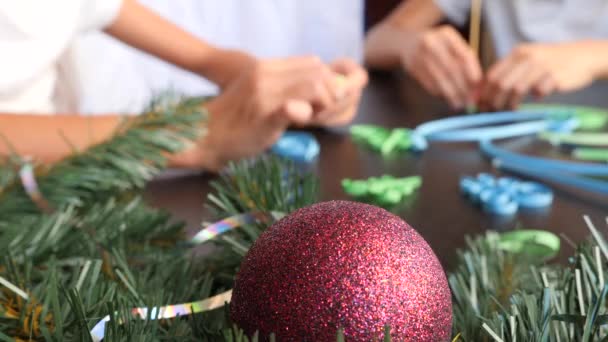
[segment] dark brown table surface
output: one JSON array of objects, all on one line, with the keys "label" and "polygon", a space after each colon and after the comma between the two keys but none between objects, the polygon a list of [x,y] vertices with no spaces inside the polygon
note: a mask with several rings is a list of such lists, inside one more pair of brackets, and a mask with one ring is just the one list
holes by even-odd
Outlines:
[{"label": "dark brown table surface", "polygon": [[[476,144],[469,143],[447,144],[434,144],[422,154],[407,153],[390,159],[384,159],[379,155],[353,143],[346,129],[314,131],[321,145],[320,158],[315,168],[320,179],[322,200],[348,199],[341,189],[341,179],[346,178],[364,178],[386,174],[397,176],[422,175],[423,181],[422,188],[411,202],[395,212],[402,217],[426,239],[446,267],[452,266],[456,249],[464,247],[464,236],[481,234],[489,229],[504,231],[519,227],[549,230],[566,236],[576,242],[584,240],[589,234],[582,218],[585,214],[590,215],[605,232],[604,217],[608,215],[608,198],[561,187],[555,186],[555,201],[549,210],[538,212],[523,212],[512,218],[501,219],[487,215],[464,199],[459,192],[459,178],[464,175],[475,175],[480,172],[500,173],[492,168],[488,160],[482,157]],[[356,123],[372,123],[390,127],[413,127],[425,121],[442,117],[449,113],[443,103],[427,95],[414,83],[399,75],[389,74],[374,74],[363,97]],[[209,188],[208,183],[214,176],[202,174],[154,181],[147,187],[146,196],[152,204],[169,210],[178,219],[186,220],[189,231],[196,232],[207,215],[203,207]],[[608,84],[597,84],[580,92],[548,98],[544,102],[590,105],[608,108]],[[528,137],[502,142],[503,146],[530,154],[564,158],[565,154],[557,148]],[[563,241],[559,259],[563,261],[574,251]]]}]

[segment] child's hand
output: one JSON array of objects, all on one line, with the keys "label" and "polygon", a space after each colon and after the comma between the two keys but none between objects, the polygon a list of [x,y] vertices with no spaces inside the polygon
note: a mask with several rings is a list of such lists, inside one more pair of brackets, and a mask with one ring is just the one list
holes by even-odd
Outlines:
[{"label": "child's hand", "polygon": [[193,148],[177,157],[173,162],[188,167],[201,167],[210,170],[219,170],[229,161],[255,156],[269,148],[282,134],[290,124],[307,125],[313,123],[313,117],[316,112],[322,112],[336,107],[337,101],[335,90],[335,74],[316,57],[299,57],[256,62],[241,73],[240,77],[228,84],[220,95],[206,105],[210,115],[206,136]]},{"label": "child's hand", "polygon": [[365,69],[353,60],[345,58],[334,61],[330,66],[331,70],[335,73],[336,81],[333,86],[336,86],[337,100],[336,105],[314,115],[311,124],[319,126],[330,126],[343,125],[349,123],[353,119],[356,114],[362,93],[362,92],[368,81],[368,75]]},{"label": "child's hand", "polygon": [[454,28],[446,25],[426,31],[418,33],[414,43],[403,47],[401,54],[401,63],[410,75],[416,79],[427,91],[434,95],[439,96],[447,100],[453,109],[463,109],[473,98],[475,90],[482,76],[481,67],[478,59],[468,45]]},{"label": "child's hand", "polygon": [[605,55],[594,53],[593,46],[583,42],[575,43],[547,44],[527,44],[519,46],[508,56],[491,67],[484,80],[480,95],[479,103],[481,110],[492,110],[515,109],[528,94],[540,97],[546,96],[554,92],[565,92],[579,89],[591,84],[596,77],[599,64],[606,63],[599,58],[607,59]]}]

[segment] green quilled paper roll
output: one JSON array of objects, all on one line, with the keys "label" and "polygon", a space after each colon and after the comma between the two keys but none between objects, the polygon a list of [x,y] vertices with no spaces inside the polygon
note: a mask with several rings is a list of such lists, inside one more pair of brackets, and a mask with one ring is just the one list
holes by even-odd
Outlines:
[{"label": "green quilled paper roll", "polygon": [[343,190],[348,194],[356,199],[367,200],[380,204],[393,205],[402,202],[405,197],[411,196],[413,192],[421,186],[422,180],[420,176],[416,176],[401,178],[396,178],[390,175],[386,175],[381,177],[372,177],[366,180],[359,180],[343,179],[342,184]]},{"label": "green quilled paper roll", "polygon": [[367,181],[363,180],[357,180],[344,179],[342,182],[342,186],[345,192],[350,195],[354,197],[360,197],[364,196],[368,194],[368,186]]},{"label": "green quilled paper roll", "polygon": [[389,136],[385,139],[381,147],[381,151],[382,155],[389,155],[397,150],[408,150],[411,145],[411,140],[410,138],[411,132],[409,129],[397,128],[398,129],[393,129]]},{"label": "green quilled paper roll", "polygon": [[503,250],[516,254],[525,254],[533,257],[537,257],[549,259],[557,255],[560,249],[560,238],[551,232],[540,230],[517,230],[501,234],[498,243],[498,247]]},{"label": "green quilled paper roll", "polygon": [[410,149],[411,145],[411,130],[404,128],[396,128],[390,130],[386,128],[374,125],[363,124],[361,125],[353,125],[350,129],[350,133],[354,140],[364,143],[372,148],[373,150],[381,152],[382,155],[386,156],[398,151],[405,151]]}]

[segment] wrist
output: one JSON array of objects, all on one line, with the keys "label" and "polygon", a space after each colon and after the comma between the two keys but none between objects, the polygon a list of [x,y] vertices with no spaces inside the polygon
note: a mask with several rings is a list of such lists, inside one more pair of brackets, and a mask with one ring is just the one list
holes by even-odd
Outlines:
[{"label": "wrist", "polygon": [[426,31],[419,31],[414,30],[403,34],[408,34],[408,38],[406,42],[396,46],[398,53],[400,64],[403,69],[409,72],[409,68],[411,60],[416,53],[419,48],[419,42]]},{"label": "wrist", "polygon": [[172,154],[168,156],[169,167],[185,169],[201,169],[215,172],[220,170],[225,165],[225,161],[222,161],[221,154],[218,149],[218,143],[214,141],[213,129],[211,128],[212,122],[212,115],[218,111],[223,105],[221,99],[218,102],[218,96],[202,104],[208,114],[206,122],[202,123],[200,128],[202,133],[197,141],[185,141],[186,147],[178,153]]},{"label": "wrist", "polygon": [[204,105],[209,115],[205,134],[197,145],[197,152],[194,157],[197,165],[207,170],[216,172],[221,170],[227,163],[227,160],[223,157],[221,141],[217,141],[217,136],[223,134],[214,123],[213,117],[224,111],[225,105],[225,96],[218,96],[207,102]]},{"label": "wrist", "polygon": [[366,64],[372,67],[385,68],[395,68],[403,65],[403,58],[412,48],[417,37],[418,31],[397,25],[389,21],[385,21],[375,26],[368,34],[366,38],[365,51],[365,56]]},{"label": "wrist", "polygon": [[197,73],[201,76],[213,82],[222,88],[224,88],[244,70],[256,61],[255,58],[247,54],[237,50],[221,49],[215,48],[209,52],[206,58],[201,61],[197,69]]},{"label": "wrist", "polygon": [[214,148],[214,144],[210,141],[208,136],[204,136],[198,143],[189,143],[184,150],[176,154],[169,155],[168,158],[169,166],[174,168],[185,169],[195,169],[199,170],[201,169],[214,172],[220,171],[225,164],[220,158],[218,152],[217,154]]}]

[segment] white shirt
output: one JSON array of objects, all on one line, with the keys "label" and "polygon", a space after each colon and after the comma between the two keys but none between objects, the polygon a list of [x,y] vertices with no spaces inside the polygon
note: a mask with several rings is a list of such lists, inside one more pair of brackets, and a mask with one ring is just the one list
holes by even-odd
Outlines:
[{"label": "white shirt", "polygon": [[35,114],[47,114],[55,112],[76,110],[74,91],[68,89],[77,75],[70,73],[69,46],[77,34],[84,31],[100,29],[111,23],[118,13],[122,0],[70,0],[50,1],[28,0],[0,0],[0,112],[13,113],[25,112]]},{"label": "white shirt", "polygon": [[[608,0],[484,0],[482,6],[485,22],[492,35],[496,52],[498,57],[504,57],[518,44],[524,42],[564,42],[585,39],[608,39]],[[434,0],[448,18],[455,23],[461,25],[465,23],[469,16],[471,0]]]},{"label": "white shirt", "polygon": [[[170,0],[139,0],[144,4],[172,22],[213,45],[243,50],[259,57],[283,57],[297,55],[317,55],[326,61],[345,56],[361,60],[363,47],[363,0]],[[208,95],[216,93],[216,87],[198,76],[179,69],[155,58],[144,54],[100,33],[91,33],[77,42],[76,52],[82,82],[80,86],[81,103],[80,110],[85,113],[120,113],[139,112],[147,105],[154,95],[170,90],[187,95]]]}]

